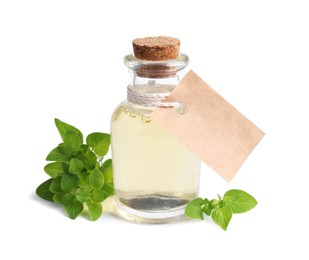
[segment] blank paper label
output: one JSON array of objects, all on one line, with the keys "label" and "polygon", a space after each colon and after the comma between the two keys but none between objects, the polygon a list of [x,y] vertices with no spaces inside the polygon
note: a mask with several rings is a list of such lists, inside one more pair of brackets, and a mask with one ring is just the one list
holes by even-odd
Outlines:
[{"label": "blank paper label", "polygon": [[254,148],[263,137],[264,133],[203,81],[199,76],[190,70],[165,101],[172,102],[178,102],[186,104],[187,112],[183,114],[177,113],[175,109],[171,108],[156,108],[151,115],[152,119],[168,131],[210,167],[225,179],[230,182],[234,176]]}]

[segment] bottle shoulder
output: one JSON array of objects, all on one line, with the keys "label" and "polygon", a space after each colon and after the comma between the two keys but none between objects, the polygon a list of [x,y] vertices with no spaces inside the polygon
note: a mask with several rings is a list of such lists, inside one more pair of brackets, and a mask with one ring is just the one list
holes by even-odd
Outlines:
[{"label": "bottle shoulder", "polygon": [[121,102],[116,108],[112,116],[112,122],[116,122],[120,118],[124,116],[125,117],[130,116],[128,117],[134,118],[139,117],[144,120],[142,121],[147,121],[147,122],[151,121],[150,117],[150,113],[152,112],[154,108],[152,107],[146,107],[138,105],[137,105],[126,100],[126,101]]},{"label": "bottle shoulder", "polygon": [[116,112],[121,111],[128,109],[129,108],[136,110],[137,111],[148,113],[146,112],[151,113],[154,109],[156,107],[151,107],[143,106],[136,104],[133,103],[128,101],[129,100],[126,100],[122,102],[115,108],[114,113],[118,113]]}]

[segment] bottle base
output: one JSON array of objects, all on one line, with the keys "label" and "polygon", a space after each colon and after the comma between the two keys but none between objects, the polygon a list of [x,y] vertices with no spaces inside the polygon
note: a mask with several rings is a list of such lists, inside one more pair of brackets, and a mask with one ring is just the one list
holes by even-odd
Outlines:
[{"label": "bottle base", "polygon": [[118,215],[124,219],[132,222],[141,223],[156,224],[167,223],[171,222],[178,221],[185,219],[184,210],[185,212],[185,206],[186,205],[175,208],[166,210],[145,210],[145,211],[134,209],[125,205],[116,197],[115,200],[117,215]]}]

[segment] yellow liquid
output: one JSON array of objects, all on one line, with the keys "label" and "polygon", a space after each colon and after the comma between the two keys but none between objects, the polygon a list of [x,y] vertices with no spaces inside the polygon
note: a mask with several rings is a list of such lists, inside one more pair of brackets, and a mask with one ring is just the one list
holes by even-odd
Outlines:
[{"label": "yellow liquid", "polygon": [[[165,222],[163,219],[182,214],[186,203],[198,195],[200,166],[200,160],[191,152],[165,130],[150,119],[149,114],[151,110],[144,107],[134,106],[126,102],[120,105],[113,114],[111,128],[112,152],[115,193],[116,199],[126,211],[134,210],[130,213],[131,220],[142,222]],[[153,218],[154,221],[146,221]]]}]

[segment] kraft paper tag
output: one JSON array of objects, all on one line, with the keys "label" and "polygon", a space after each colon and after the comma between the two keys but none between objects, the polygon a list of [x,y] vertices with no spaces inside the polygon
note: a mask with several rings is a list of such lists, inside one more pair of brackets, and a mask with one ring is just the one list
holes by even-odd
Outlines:
[{"label": "kraft paper tag", "polygon": [[263,137],[264,133],[245,117],[209,86],[196,74],[190,70],[165,101],[170,102],[178,102],[186,104],[187,112],[183,114],[178,113],[172,108],[156,108],[151,114],[152,119],[168,131],[210,167],[214,170],[226,180],[230,182],[234,176],[251,152]]}]

